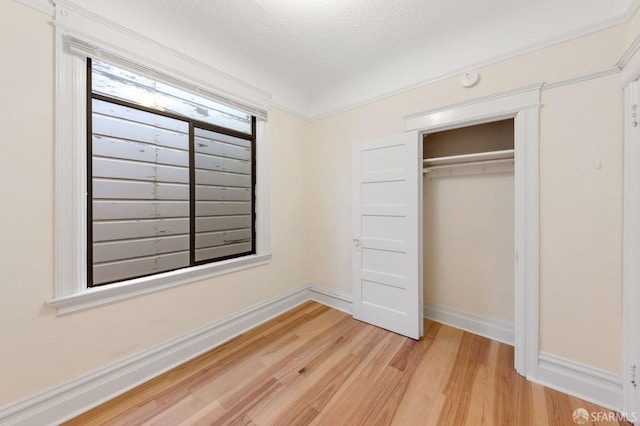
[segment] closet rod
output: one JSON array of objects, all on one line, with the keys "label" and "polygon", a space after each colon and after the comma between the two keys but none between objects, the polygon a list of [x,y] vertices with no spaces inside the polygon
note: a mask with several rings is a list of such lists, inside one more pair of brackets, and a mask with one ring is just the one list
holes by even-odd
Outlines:
[{"label": "closet rod", "polygon": [[508,149],[510,150],[505,150],[485,152],[450,156],[429,158],[423,160],[423,167],[433,167],[447,165],[453,165],[464,164],[474,162],[494,160],[509,159],[514,158],[514,149]]},{"label": "closet rod", "polygon": [[507,163],[513,163],[514,159],[512,158],[504,158],[502,159],[490,160],[476,161],[460,163],[456,163],[425,167],[422,169],[424,173],[429,173],[436,170],[446,169],[451,168],[471,166],[485,165],[489,165]]}]

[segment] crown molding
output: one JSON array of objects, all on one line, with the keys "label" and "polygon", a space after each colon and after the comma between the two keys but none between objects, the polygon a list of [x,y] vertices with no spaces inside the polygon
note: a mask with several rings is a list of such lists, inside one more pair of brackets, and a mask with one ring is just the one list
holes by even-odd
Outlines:
[{"label": "crown molding", "polygon": [[607,21],[598,25],[592,26],[570,35],[554,39],[502,55],[496,56],[490,59],[461,67],[441,75],[413,84],[350,104],[346,106],[311,115],[310,116],[311,121],[317,121],[338,114],[349,111],[368,104],[392,97],[423,87],[451,78],[458,76],[470,69],[479,69],[493,65],[566,42],[627,22],[626,15]]},{"label": "crown molding", "polygon": [[[54,0],[57,14],[56,19],[56,26],[62,29],[77,32],[77,28],[88,21],[91,25],[100,24],[105,28],[130,39],[162,52],[166,53],[179,60],[196,67],[240,89],[243,94],[232,91],[228,94],[224,87],[216,87],[217,91],[251,102],[253,98],[259,98],[264,107],[271,102],[272,95],[268,92],[221,70],[212,66],[208,63],[193,57],[144,35],[118,23],[90,11],[69,0]],[[93,41],[95,34],[80,33],[86,38]],[[246,92],[252,94],[247,98]]]},{"label": "crown molding", "polygon": [[[627,23],[633,18],[640,7],[640,0],[634,0],[628,10],[623,14],[595,25],[586,27],[581,30],[545,41],[531,46],[458,68],[443,74],[375,96],[341,107],[314,114],[307,114],[310,121],[317,121],[364,106],[368,104],[389,98],[457,76],[470,69],[477,69],[486,67],[540,50],[567,42],[610,28]],[[640,34],[616,64],[610,68],[583,75],[588,77],[579,76],[544,84],[544,89],[551,88],[612,74],[620,71],[640,48]]]},{"label": "crown molding", "polygon": [[270,106],[295,117],[303,121],[307,122],[311,122],[315,120],[314,118],[295,109],[293,109],[283,104],[276,101],[272,101]]},{"label": "crown molding", "polygon": [[625,14],[625,22],[629,21],[633,18],[640,8],[640,0],[631,0],[631,3],[626,13]]},{"label": "crown molding", "polygon": [[[636,14],[640,8],[640,0],[633,0],[625,13],[596,25],[589,26],[575,32],[541,42],[523,49],[517,50],[482,61],[460,67],[445,73],[374,96],[367,97],[359,101],[352,102],[341,107],[329,109],[318,108],[318,113],[308,109],[292,107],[282,102],[272,102],[271,106],[307,122],[317,121],[358,108],[365,105],[392,97],[457,76],[466,70],[482,68],[588,35],[609,28],[629,22]],[[60,6],[142,41],[151,44],[198,66],[233,80],[251,90],[261,93],[271,99],[271,95],[260,89],[223,72],[197,59],[193,58],[108,19],[93,13],[69,0],[13,0],[50,16],[54,16],[56,6]],[[545,83],[544,89],[549,89],[593,78],[603,77],[623,69],[640,49],[640,34],[627,49],[616,64],[610,68],[559,81]]]},{"label": "crown molding", "polygon": [[55,8],[54,3],[50,0],[13,0],[18,3],[26,6],[52,17],[54,16]]},{"label": "crown molding", "polygon": [[627,64],[628,64],[635,54],[640,48],[640,33],[623,54],[619,61],[618,60],[617,65],[620,69],[624,69]]}]

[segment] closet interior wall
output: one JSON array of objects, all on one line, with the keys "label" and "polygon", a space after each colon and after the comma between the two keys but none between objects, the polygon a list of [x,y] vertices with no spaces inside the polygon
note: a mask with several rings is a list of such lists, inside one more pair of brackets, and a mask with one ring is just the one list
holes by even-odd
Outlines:
[{"label": "closet interior wall", "polygon": [[424,135],[423,148],[425,161],[424,186],[424,301],[426,306],[431,305],[510,324],[514,323],[514,194],[513,149],[514,138],[513,119]]}]

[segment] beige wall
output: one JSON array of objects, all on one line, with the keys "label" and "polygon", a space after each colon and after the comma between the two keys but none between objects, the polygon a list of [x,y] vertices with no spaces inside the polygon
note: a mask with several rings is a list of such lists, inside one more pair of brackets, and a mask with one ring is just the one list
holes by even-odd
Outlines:
[{"label": "beige wall", "polygon": [[1,233],[0,256],[0,356],[0,405],[14,401],[161,343],[289,290],[308,283],[307,196],[307,144],[309,124],[278,110],[270,110],[271,212],[271,244],[273,259],[269,265],[223,276],[60,317],[44,302],[53,296],[54,222],[53,93],[53,29],[47,17],[12,1],[1,1],[0,8],[3,24],[0,28],[0,49],[3,59],[0,83],[2,96],[0,135],[0,216],[4,225]]},{"label": "beige wall", "polygon": [[[540,239],[540,342],[542,351],[616,373],[621,373],[621,298],[622,128],[620,73],[611,76],[563,87],[543,91],[541,112],[540,213],[541,218]],[[310,193],[314,194],[310,202],[316,218],[310,224],[311,282],[351,293],[351,222],[350,158],[352,142],[398,133],[404,130],[403,116],[458,102],[533,84],[561,80],[612,67],[621,57],[636,33],[635,27],[629,23],[479,69],[481,82],[471,90],[462,88],[455,77],[359,107],[312,123]],[[602,159],[602,169],[594,169],[596,159]]]},{"label": "beige wall", "polygon": [[427,174],[424,179],[424,303],[430,304],[513,324],[514,318],[514,174],[505,172],[430,178]]},{"label": "beige wall", "polygon": [[[622,94],[619,75],[607,77],[543,92],[541,113],[540,180],[540,284],[540,350],[619,373],[621,360],[622,189],[622,143],[623,139]],[[601,161],[601,169],[596,168],[596,161]]]},{"label": "beige wall", "polygon": [[[0,51],[3,55],[0,126],[0,217],[4,224],[0,249],[0,353],[4,368],[0,369],[0,406],[163,342],[290,289],[310,282],[351,292],[351,143],[404,131],[405,115],[536,83],[558,80],[613,66],[640,30],[640,19],[636,16],[630,23],[482,68],[479,86],[463,90],[453,77],[308,124],[278,110],[271,110],[270,129],[271,157],[271,226],[273,261],[268,265],[57,318],[45,301],[53,295],[53,117],[53,30],[48,18],[11,0],[0,2]],[[543,91],[541,114],[540,210],[541,226],[540,255],[540,343],[543,351],[616,373],[620,373],[620,294],[622,190],[621,74]],[[602,169],[595,169],[596,160],[602,160]]]}]

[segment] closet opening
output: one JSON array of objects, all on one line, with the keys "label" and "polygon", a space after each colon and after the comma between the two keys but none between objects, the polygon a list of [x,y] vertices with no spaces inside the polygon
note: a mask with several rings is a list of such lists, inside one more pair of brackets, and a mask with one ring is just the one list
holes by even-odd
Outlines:
[{"label": "closet opening", "polygon": [[514,346],[515,266],[514,212],[515,198],[514,175],[514,118],[448,130],[423,134],[423,225],[424,307],[425,317]]}]

